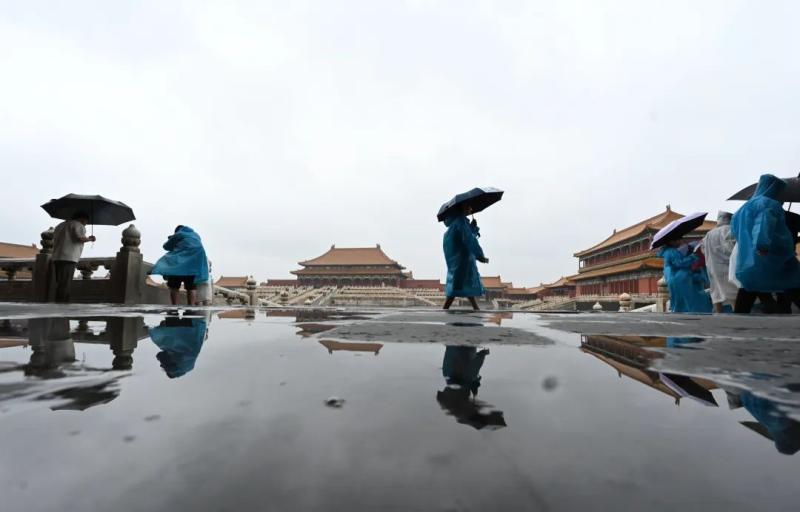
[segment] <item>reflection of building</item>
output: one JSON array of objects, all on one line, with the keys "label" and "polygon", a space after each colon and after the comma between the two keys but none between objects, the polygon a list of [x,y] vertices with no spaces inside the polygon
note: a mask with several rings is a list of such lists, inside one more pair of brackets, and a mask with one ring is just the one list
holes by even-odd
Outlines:
[{"label": "reflection of building", "polygon": [[[577,296],[606,296],[627,293],[653,295],[657,294],[657,282],[663,274],[663,262],[650,247],[653,235],[659,230],[684,215],[673,211],[668,205],[665,211],[622,230],[614,230],[611,236],[592,247],[575,253],[575,257],[579,259],[579,273],[571,278],[577,285]],[[700,238],[715,226],[714,222],[706,221],[700,228],[686,238]]]},{"label": "reflection of building", "polygon": [[328,251],[319,257],[298,263],[304,268],[291,272],[298,277],[300,286],[399,286],[400,282],[408,278],[403,272],[404,267],[397,262],[389,258],[382,250],[380,246],[361,248],[337,248],[334,244]]},{"label": "reflection of building", "polygon": [[650,369],[652,363],[663,355],[647,348],[668,347],[668,338],[659,337],[617,336],[592,335],[594,336],[582,336],[581,350],[592,355],[617,370],[620,377],[625,376],[641,383],[673,398],[677,405],[683,397],[690,397],[708,405],[717,405],[710,391],[717,388],[716,384],[706,379],[661,373]]},{"label": "reflection of building", "polygon": [[383,345],[379,343],[359,342],[343,342],[323,339],[318,342],[325,347],[329,352],[329,354],[333,354],[334,351],[368,352],[370,352],[377,356]]}]

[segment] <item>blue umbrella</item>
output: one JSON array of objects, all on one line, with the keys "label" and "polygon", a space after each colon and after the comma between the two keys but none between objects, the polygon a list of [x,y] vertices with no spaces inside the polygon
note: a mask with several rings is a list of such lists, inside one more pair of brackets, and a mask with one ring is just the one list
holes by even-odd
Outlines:
[{"label": "blue umbrella", "polygon": [[490,187],[478,187],[464,193],[457,195],[441,206],[437,215],[437,219],[440,223],[451,214],[464,206],[471,206],[473,214],[479,212],[487,208],[501,199],[505,191]]}]

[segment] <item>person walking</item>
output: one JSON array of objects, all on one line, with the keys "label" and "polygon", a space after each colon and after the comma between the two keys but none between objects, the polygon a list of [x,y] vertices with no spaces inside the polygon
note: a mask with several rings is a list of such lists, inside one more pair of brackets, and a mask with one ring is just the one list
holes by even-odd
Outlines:
[{"label": "person walking", "polygon": [[445,291],[446,299],[443,309],[448,310],[451,306],[456,297],[467,297],[475,311],[480,309],[475,298],[484,295],[485,291],[481,281],[476,262],[488,263],[488,258],[486,258],[478,241],[478,228],[476,222],[471,224],[466,217],[472,213],[472,207],[465,205],[444,219],[444,223],[448,230],[444,233],[443,248],[447,266],[447,279]]},{"label": "person walking", "polygon": [[69,302],[71,283],[85,243],[97,241],[93,235],[87,237],[85,227],[89,221],[89,215],[80,211],[74,214],[70,220],[66,220],[57,225],[54,231],[52,260],[56,285],[55,298],[56,302]]},{"label": "person walking", "polygon": [[658,256],[664,259],[664,277],[668,285],[670,296],[670,311],[674,313],[709,313],[713,310],[710,298],[701,285],[701,280],[694,275],[692,268],[699,258],[691,252],[690,247],[680,239],[674,239],[666,242],[664,246],[659,250]]},{"label": "person walking", "polygon": [[[736,278],[742,285],[738,293],[734,309],[735,313],[749,313],[756,299],[760,295],[784,292],[800,288],[800,263],[797,258],[793,237],[786,223],[786,215],[777,197],[786,186],[786,182],[770,174],[760,176],[758,185],[753,195],[733,216],[731,224],[731,231],[737,243]],[[786,308],[780,308],[779,312],[787,313]]]},{"label": "person walking", "polygon": [[738,292],[738,286],[729,280],[729,268],[732,254],[736,243],[731,232],[731,225],[732,213],[720,211],[717,220],[717,226],[708,232],[703,240],[703,247],[706,260],[706,268],[709,276],[710,286],[710,294],[715,312],[722,313],[727,306],[732,312]]},{"label": "person walking", "polygon": [[196,291],[197,284],[204,283],[209,279],[208,260],[200,237],[194,230],[187,226],[180,225],[175,228],[174,234],[169,236],[163,247],[168,252],[157,261],[150,274],[163,276],[167,281],[167,285],[170,291],[170,298],[173,305],[178,305],[180,288],[182,283],[187,294],[187,303],[191,306],[197,302]]}]

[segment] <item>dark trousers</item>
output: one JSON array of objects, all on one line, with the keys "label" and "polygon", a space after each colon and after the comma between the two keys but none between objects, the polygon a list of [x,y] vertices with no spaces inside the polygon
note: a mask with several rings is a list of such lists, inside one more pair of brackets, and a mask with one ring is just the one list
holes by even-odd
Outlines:
[{"label": "dark trousers", "polygon": [[77,263],[69,261],[54,261],[54,270],[56,286],[55,298],[56,302],[69,302],[70,298],[70,287],[76,268]]},{"label": "dark trousers", "polygon": [[[734,313],[738,313],[749,314],[754,304],[757,299],[761,302],[764,313],[770,314],[779,313],[788,313],[791,311],[790,304],[781,296],[777,302],[771,293],[750,291],[743,289],[739,289],[734,308]],[[788,312],[786,310],[788,305]]]}]

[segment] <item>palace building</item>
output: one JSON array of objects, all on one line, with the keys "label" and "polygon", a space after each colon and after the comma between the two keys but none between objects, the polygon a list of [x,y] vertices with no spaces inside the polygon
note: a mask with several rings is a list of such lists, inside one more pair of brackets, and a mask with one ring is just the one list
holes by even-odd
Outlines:
[{"label": "palace building", "polygon": [[334,245],[325,253],[313,259],[299,262],[303,268],[290,272],[297,276],[298,284],[302,286],[322,287],[327,286],[385,286],[400,287],[405,280],[409,279],[409,274],[402,272],[405,268],[396,261],[388,257],[378,243],[375,247],[357,248],[338,248]]},{"label": "palace building", "polygon": [[[598,244],[574,254],[579,261],[579,273],[568,278],[576,284],[576,296],[609,296],[624,293],[647,295],[655,295],[657,291],[657,283],[663,274],[663,260],[656,255],[656,251],[649,249],[653,237],[660,229],[685,215],[672,211],[669,205],[665,211],[624,229],[616,230],[607,238]],[[717,224],[707,220],[703,225],[686,237],[688,239],[700,239]]]},{"label": "palace building", "polygon": [[574,298],[576,295],[576,285],[572,278],[573,277],[562,277],[558,280],[549,284],[542,284],[538,287],[534,288],[530,290],[534,297],[543,300],[547,298]]}]

